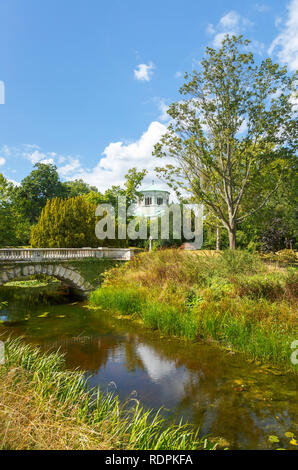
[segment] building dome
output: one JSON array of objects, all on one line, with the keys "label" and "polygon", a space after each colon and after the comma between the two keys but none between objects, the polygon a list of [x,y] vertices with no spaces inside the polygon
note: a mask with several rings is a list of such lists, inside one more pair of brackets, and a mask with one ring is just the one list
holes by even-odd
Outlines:
[{"label": "building dome", "polygon": [[146,192],[155,191],[162,192],[170,194],[170,192],[161,185],[153,183],[151,185],[147,186],[144,187],[139,190],[139,192]]}]

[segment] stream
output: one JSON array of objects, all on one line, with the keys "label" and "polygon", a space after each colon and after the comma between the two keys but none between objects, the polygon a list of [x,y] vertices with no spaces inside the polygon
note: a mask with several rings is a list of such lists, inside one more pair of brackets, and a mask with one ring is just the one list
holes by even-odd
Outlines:
[{"label": "stream", "polygon": [[285,436],[285,432],[292,432],[297,436],[297,377],[247,360],[240,354],[236,354],[212,344],[201,342],[190,343],[174,338],[167,338],[128,319],[118,317],[99,309],[89,309],[86,303],[71,298],[59,283],[42,287],[3,286],[0,290],[0,302],[7,301],[0,312],[0,333],[22,336],[26,342],[39,346],[45,350],[59,350],[65,353],[67,368],[78,368],[84,371],[89,378],[90,385],[119,394],[121,400],[139,399],[145,408],[163,409],[162,413],[170,420],[180,420],[187,421],[199,427],[201,436],[221,437],[221,446],[231,449],[262,449],[273,448],[267,438],[271,435],[279,436],[280,442],[277,447],[294,448]]}]

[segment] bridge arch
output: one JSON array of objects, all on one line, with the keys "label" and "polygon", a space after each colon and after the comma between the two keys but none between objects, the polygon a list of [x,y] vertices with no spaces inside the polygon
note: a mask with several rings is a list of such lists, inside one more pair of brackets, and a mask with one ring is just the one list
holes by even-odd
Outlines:
[{"label": "bridge arch", "polygon": [[4,266],[0,274],[0,286],[14,279],[26,278],[27,276],[42,274],[54,277],[64,282],[71,287],[78,289],[82,294],[86,295],[92,288],[91,284],[86,281],[79,272],[69,265],[65,266],[61,264],[39,264],[23,265],[17,264],[14,266]]}]

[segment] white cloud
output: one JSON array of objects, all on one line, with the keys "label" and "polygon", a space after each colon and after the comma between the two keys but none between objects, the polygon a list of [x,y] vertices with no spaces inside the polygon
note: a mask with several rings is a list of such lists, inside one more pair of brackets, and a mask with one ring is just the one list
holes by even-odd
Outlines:
[{"label": "white cloud", "polygon": [[4,145],[1,150],[1,153],[5,155],[7,157],[9,157],[11,154],[11,150],[9,146],[8,145]]},{"label": "white cloud", "polygon": [[293,111],[296,112],[298,112],[298,92],[296,91],[295,93],[294,91],[290,97],[290,102],[293,107]]},{"label": "white cloud", "polygon": [[268,5],[264,4],[261,4],[257,3],[254,5],[254,9],[260,13],[266,12],[266,11],[270,10],[270,7]]},{"label": "white cloud", "polygon": [[0,166],[2,166],[6,163],[6,159],[2,157],[0,157]]},{"label": "white cloud", "polygon": [[135,167],[139,170],[146,168],[149,172],[147,179],[148,183],[152,178],[153,170],[158,165],[159,161],[152,156],[153,147],[160,139],[167,129],[162,123],[155,121],[150,124],[148,128],[139,139],[132,143],[126,144],[120,141],[110,143],[104,150],[103,155],[96,167],[89,171],[81,169],[73,175],[73,179],[77,178],[81,178],[91,185],[97,186],[101,192],[114,185],[119,185],[123,184],[125,175],[131,167]]},{"label": "white cloud", "polygon": [[137,80],[144,81],[150,81],[153,74],[154,65],[151,61],[148,65],[146,64],[139,64],[135,70],[134,71],[134,75]]},{"label": "white cloud", "polygon": [[212,35],[216,33],[214,32],[216,32],[214,27],[213,24],[211,24],[209,23],[206,28],[206,31],[207,33]]},{"label": "white cloud", "polygon": [[170,107],[166,104],[165,99],[161,98],[154,98],[154,100],[157,104],[158,109],[160,113],[158,117],[159,120],[163,122],[166,122],[170,120],[170,117],[168,113],[167,112],[169,108]]},{"label": "white cloud", "polygon": [[40,163],[49,164],[53,164],[54,162],[53,158],[48,158],[48,154],[39,151],[39,150],[35,150],[32,152],[26,152],[28,151],[23,152],[23,156],[29,160],[32,164]]},{"label": "white cloud", "polygon": [[218,33],[216,34],[213,40],[213,46],[216,47],[220,47],[226,35],[232,36],[238,34],[234,31],[224,31],[226,32]]},{"label": "white cloud", "polygon": [[[100,191],[104,191],[114,185],[123,185],[125,179],[125,175],[131,167],[136,167],[138,170],[147,169],[149,173],[145,180],[145,184],[150,183],[154,174],[154,168],[161,164],[160,160],[152,156],[153,147],[160,139],[167,129],[163,123],[157,121],[153,121],[139,139],[132,142],[126,143],[121,141],[115,142],[111,142],[104,150],[97,164],[92,168],[86,168],[80,157],[81,156],[61,155],[55,152],[45,152],[33,145],[24,145],[18,148],[9,147],[10,153],[19,158],[25,158],[33,164],[39,162],[57,163],[59,176],[64,180],[72,180],[81,178],[88,183],[97,187]],[[161,99],[161,111],[165,112],[166,105]],[[163,164],[169,163],[164,158]]]},{"label": "white cloud", "polygon": [[240,137],[246,134],[248,130],[248,127],[246,119],[243,119],[243,120],[238,130],[237,135],[239,137]]},{"label": "white cloud", "polygon": [[[277,56],[281,63],[288,64],[290,70],[294,70],[298,69],[298,0],[292,0],[287,6],[288,13],[287,18],[283,25],[281,31],[274,40],[271,45],[268,51],[270,55],[275,51]],[[279,25],[283,22],[279,21]]]},{"label": "white cloud", "polygon": [[[43,151],[40,147],[34,144],[24,144],[18,147],[10,147],[6,145],[3,146],[0,151],[0,156],[1,154],[5,155],[6,159],[12,157],[19,158],[23,158],[29,161],[33,166],[37,163],[49,164],[53,164],[57,165],[65,163],[60,172],[61,176],[67,176],[67,174],[72,172],[80,167],[78,157],[67,156],[61,155],[55,152],[47,152]],[[1,164],[2,156],[0,158],[0,166]]]},{"label": "white cloud", "polygon": [[251,51],[256,53],[260,55],[264,55],[263,54],[265,50],[265,45],[263,42],[256,40],[251,40],[251,43],[249,44],[249,48]]},{"label": "white cloud", "polygon": [[55,152],[44,152],[39,146],[32,144],[25,144],[20,148],[16,148],[10,149],[10,153],[14,153],[15,155],[23,157],[30,161],[33,165],[37,163],[50,164],[59,164],[66,163],[61,169],[61,175],[66,175],[72,171],[78,168],[77,159],[71,156],[66,156],[58,154]]},{"label": "white cloud", "polygon": [[179,71],[177,71],[176,73],[175,71],[174,78],[178,79],[182,77],[183,76],[183,72]]},{"label": "white cloud", "polygon": [[[65,165],[57,169],[62,177],[66,177],[69,175],[73,174],[74,171],[76,171],[81,168],[81,165],[79,159],[77,158],[68,157],[68,163]],[[65,161],[65,157],[64,160],[62,161]]]},{"label": "white cloud", "polygon": [[7,180],[15,186],[20,186],[21,184],[21,183],[16,181],[12,179],[7,178]]},{"label": "white cloud", "polygon": [[254,24],[249,20],[235,11],[232,10],[227,13],[221,17],[217,25],[209,24],[206,29],[207,33],[213,36],[213,47],[220,47],[222,42],[226,35],[238,35],[244,32]]},{"label": "white cloud", "polygon": [[283,20],[281,16],[279,16],[275,18],[274,24],[276,28],[278,28],[282,22]]},{"label": "white cloud", "polygon": [[223,29],[228,29],[238,27],[241,17],[240,16],[237,12],[233,11],[231,11],[225,15],[220,19],[219,24]]}]

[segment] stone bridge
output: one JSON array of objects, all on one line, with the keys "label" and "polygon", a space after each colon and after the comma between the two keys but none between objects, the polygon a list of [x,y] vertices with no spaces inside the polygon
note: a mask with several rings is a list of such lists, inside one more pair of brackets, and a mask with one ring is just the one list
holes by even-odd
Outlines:
[{"label": "stone bridge", "polygon": [[44,248],[40,249],[20,249],[15,248],[11,249],[0,249],[0,286],[15,279],[20,279],[35,275],[42,274],[54,277],[62,281],[68,285],[78,290],[84,295],[94,288],[80,272],[78,268],[71,265],[71,261],[78,261],[94,259],[100,260],[105,259],[119,261],[129,261],[134,255],[134,251],[130,249],[120,248],[89,248],[75,249],[71,248],[51,249]]}]

